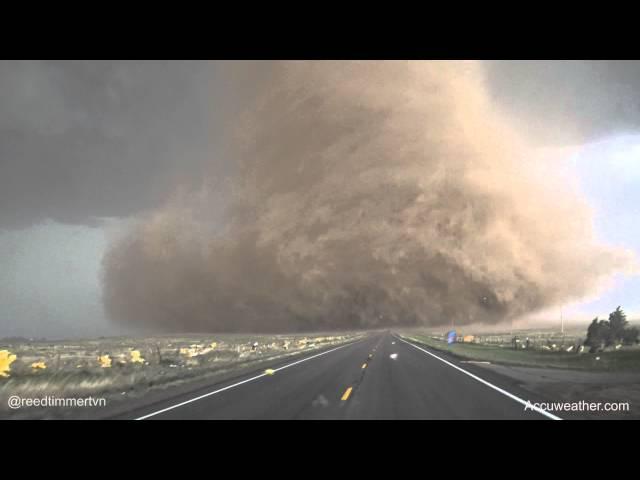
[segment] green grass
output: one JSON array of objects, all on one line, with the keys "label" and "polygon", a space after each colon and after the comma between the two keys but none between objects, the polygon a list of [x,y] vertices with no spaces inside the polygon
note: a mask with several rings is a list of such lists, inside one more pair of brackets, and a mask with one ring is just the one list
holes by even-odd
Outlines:
[{"label": "green grass", "polygon": [[486,361],[497,364],[551,368],[599,371],[640,371],[640,350],[628,350],[604,352],[596,354],[582,353],[550,352],[526,350],[515,350],[509,346],[498,346],[458,343],[449,345],[444,341],[437,340],[427,335],[412,334],[403,337],[423,344],[434,349],[447,352],[459,358],[475,361]]}]

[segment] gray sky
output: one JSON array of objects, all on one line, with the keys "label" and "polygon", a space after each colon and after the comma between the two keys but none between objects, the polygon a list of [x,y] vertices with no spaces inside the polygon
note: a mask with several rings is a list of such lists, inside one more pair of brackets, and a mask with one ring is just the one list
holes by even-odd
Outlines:
[{"label": "gray sky", "polygon": [[520,120],[524,129],[539,142],[554,144],[579,143],[590,141],[612,134],[637,131],[640,121],[640,62],[636,61],[494,61],[486,63],[489,89],[497,103]]},{"label": "gray sky", "polygon": [[76,336],[93,336],[116,333],[116,329],[105,321],[100,298],[97,294],[100,290],[99,278],[96,274],[99,268],[100,256],[106,245],[105,231],[101,228],[92,228],[81,225],[64,225],[50,221],[46,221],[35,226],[20,230],[10,230],[0,235],[0,255],[3,267],[0,271],[0,304],[2,308],[2,336],[30,335],[41,337]]},{"label": "gray sky", "polygon": [[5,62],[0,62],[0,228],[10,229],[27,226],[49,219],[66,223],[93,225],[98,217],[123,217],[157,205],[178,177],[181,181],[197,178],[204,164],[209,164],[215,154],[213,143],[216,131],[215,85],[216,67],[211,63],[177,62]]},{"label": "gray sky", "polygon": [[[0,337],[15,335],[59,337],[121,333],[103,315],[100,294],[99,267],[106,244],[120,223],[160,205],[178,184],[197,185],[204,174],[223,179],[231,164],[219,147],[234,106],[228,85],[235,85],[242,95],[251,95],[242,90],[246,77],[260,74],[260,67],[235,70],[234,76],[226,75],[226,65],[213,62],[29,62],[0,61]],[[541,145],[585,144],[627,134],[626,144],[583,152],[583,178],[588,197],[606,213],[631,202],[613,189],[598,189],[596,185],[610,170],[596,160],[615,157],[619,151],[630,151],[625,171],[637,175],[625,192],[640,192],[640,162],[634,149],[640,142],[632,135],[640,131],[640,62],[486,62],[486,81],[493,101]],[[602,236],[613,236],[617,226],[601,225]],[[619,213],[633,219],[635,210]],[[623,243],[633,235],[621,233]],[[632,295],[630,287],[618,289]]]}]

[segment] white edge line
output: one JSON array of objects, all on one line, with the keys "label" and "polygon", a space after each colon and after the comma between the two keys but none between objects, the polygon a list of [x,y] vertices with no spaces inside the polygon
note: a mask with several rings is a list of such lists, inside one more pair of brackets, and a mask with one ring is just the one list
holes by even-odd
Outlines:
[{"label": "white edge line", "polygon": [[534,405],[503,389],[498,387],[483,379],[446,360],[414,344],[399,337],[395,337],[401,341],[429,355],[454,368],[476,380],[506,396],[517,402],[529,407],[531,409],[553,420],[561,420],[563,419],[545,410]]},{"label": "white edge line", "polygon": [[[262,374],[255,376],[233,384],[182,402],[137,418],[134,420],[143,420],[160,414],[213,395],[252,381],[256,380],[267,375],[263,372]],[[355,341],[320,353],[291,363],[274,370],[276,372],[332,352],[359,342],[360,340]]]}]

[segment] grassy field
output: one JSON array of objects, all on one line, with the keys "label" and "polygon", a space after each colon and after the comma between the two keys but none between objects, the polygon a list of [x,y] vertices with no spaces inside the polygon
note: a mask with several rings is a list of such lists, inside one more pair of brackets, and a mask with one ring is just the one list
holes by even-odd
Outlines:
[{"label": "grassy field", "polygon": [[511,365],[584,370],[601,371],[640,371],[640,349],[636,348],[617,351],[609,351],[595,354],[570,352],[564,350],[548,351],[537,349],[514,349],[511,343],[490,344],[472,343],[460,343],[448,344],[442,339],[430,334],[406,333],[402,337],[425,345],[434,349],[447,352],[459,358],[472,361],[487,361],[493,363]]},{"label": "grassy field", "polygon": [[198,335],[179,337],[123,338],[109,338],[48,342],[0,341],[0,410],[6,409],[8,396],[15,395],[26,397],[43,396],[140,395],[150,388],[160,387],[261,364],[266,361],[293,356],[350,341],[361,335],[353,333],[325,334],[306,335]]}]

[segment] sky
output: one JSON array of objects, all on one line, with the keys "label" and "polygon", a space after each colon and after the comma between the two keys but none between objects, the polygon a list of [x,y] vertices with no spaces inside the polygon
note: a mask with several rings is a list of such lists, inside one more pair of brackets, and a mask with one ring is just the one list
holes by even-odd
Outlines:
[{"label": "sky", "polygon": [[[244,83],[262,73],[253,67],[228,69],[224,62],[24,62],[4,61],[0,63],[0,337],[19,336],[59,338],[123,334],[131,330],[109,321],[102,305],[102,261],[107,245],[132,219],[146,214],[173,194],[174,184],[200,186],[204,174],[222,183],[230,168],[222,144],[235,107],[228,89],[231,83],[237,95],[250,103],[251,91]],[[594,213],[595,234],[604,242],[624,246],[640,254],[640,223],[636,221],[640,202],[640,62],[485,62],[486,82],[493,102],[541,147],[574,146],[571,160],[579,185]],[[606,314],[620,304],[629,312],[640,314],[640,278],[617,276],[611,288],[597,297],[566,306],[565,316],[579,318]]]},{"label": "sky", "polygon": [[55,338],[60,336],[87,337],[116,334],[119,330],[107,322],[102,307],[99,276],[101,255],[107,244],[107,228],[78,225],[68,225],[50,221],[46,221],[24,229],[11,230],[0,235],[0,256],[3,267],[0,271],[0,302],[4,319],[2,336],[32,336],[40,338]]},{"label": "sky", "polygon": [[[636,252],[640,252],[640,169],[640,134],[625,134],[611,136],[583,146],[572,158],[579,176],[580,184],[590,204],[594,210],[594,221],[596,234],[604,241],[629,248]],[[570,306],[567,310],[567,315],[581,318],[599,316],[604,318],[620,304],[628,313],[636,318],[640,317],[640,277],[619,275],[614,277],[612,287],[598,298]]]}]

